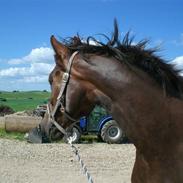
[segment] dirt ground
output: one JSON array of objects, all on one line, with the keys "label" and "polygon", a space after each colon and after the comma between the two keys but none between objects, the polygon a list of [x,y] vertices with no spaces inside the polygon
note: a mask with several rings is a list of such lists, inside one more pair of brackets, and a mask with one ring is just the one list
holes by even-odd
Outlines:
[{"label": "dirt ground", "polygon": [[[87,183],[87,178],[81,173],[80,165],[68,144],[29,144],[25,142],[10,140],[0,139],[0,183]],[[94,143],[92,144],[75,144],[79,149],[80,154],[88,169],[95,183],[131,183],[130,178],[134,162],[135,154],[135,147],[131,144],[119,144],[111,145],[104,143]]]}]

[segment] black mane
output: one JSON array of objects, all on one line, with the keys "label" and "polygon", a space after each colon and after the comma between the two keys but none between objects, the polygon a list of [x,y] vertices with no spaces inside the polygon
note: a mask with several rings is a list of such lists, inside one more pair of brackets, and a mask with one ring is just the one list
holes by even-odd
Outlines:
[{"label": "black mane", "polygon": [[[116,20],[114,22],[114,32],[111,39],[105,35],[101,34],[107,39],[107,43],[99,42],[93,37],[88,37],[86,41],[82,41],[82,39],[78,35],[72,38],[64,40],[64,44],[73,52],[78,51],[81,53],[86,54],[85,53],[111,56],[115,58],[120,61],[124,62],[129,65],[134,65],[141,69],[147,73],[156,80],[166,93],[167,95],[179,98],[182,98],[183,88],[181,75],[180,77],[179,72],[181,71],[176,70],[172,64],[168,64],[166,60],[164,60],[155,54],[158,49],[147,49],[148,40],[143,40],[135,44],[133,42],[133,37],[130,39],[129,32],[125,35],[122,41],[119,38],[118,28]],[[95,45],[90,44],[90,41],[94,41]]]}]

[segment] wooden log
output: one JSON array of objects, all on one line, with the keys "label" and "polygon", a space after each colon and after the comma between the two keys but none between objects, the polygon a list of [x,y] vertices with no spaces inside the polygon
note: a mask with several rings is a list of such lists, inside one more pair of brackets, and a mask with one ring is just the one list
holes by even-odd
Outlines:
[{"label": "wooden log", "polygon": [[0,129],[5,129],[5,118],[4,117],[0,117]]},{"label": "wooden log", "polygon": [[9,115],[11,116],[6,116],[5,119],[5,130],[8,132],[27,132],[31,130],[31,129],[35,127],[40,123],[42,118],[38,117],[22,116],[17,116]]}]

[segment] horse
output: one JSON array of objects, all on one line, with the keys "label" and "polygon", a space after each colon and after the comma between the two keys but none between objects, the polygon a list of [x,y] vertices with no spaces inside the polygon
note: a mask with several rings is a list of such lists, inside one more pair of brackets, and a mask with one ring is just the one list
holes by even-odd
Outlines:
[{"label": "horse", "polygon": [[[151,49],[147,48],[148,40],[143,40],[135,44],[128,34],[120,41],[117,22],[115,20],[114,25],[114,31],[111,39],[104,35],[107,40],[106,43],[99,41],[93,37],[88,37],[85,42],[78,36],[60,42],[53,36],[51,36],[51,43],[55,53],[55,67],[49,76],[49,80],[51,87],[51,96],[48,111],[40,125],[41,132],[49,137],[57,133],[56,138],[61,138],[68,128],[83,115],[88,115],[96,104],[101,105],[107,109],[107,110],[124,130],[130,140],[136,148],[136,157],[131,178],[132,183],[183,183],[183,131],[183,89],[182,78],[179,71],[175,69],[173,65],[169,64],[167,61],[156,54],[156,49]],[[94,40],[95,44],[90,44],[90,40]]]}]

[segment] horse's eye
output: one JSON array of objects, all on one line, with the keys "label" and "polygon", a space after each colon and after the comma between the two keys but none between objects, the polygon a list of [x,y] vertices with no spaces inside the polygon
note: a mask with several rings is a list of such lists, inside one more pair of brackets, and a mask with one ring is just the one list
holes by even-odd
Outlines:
[{"label": "horse's eye", "polygon": [[59,77],[60,75],[60,71],[56,71],[55,73],[56,74],[54,75]]}]

